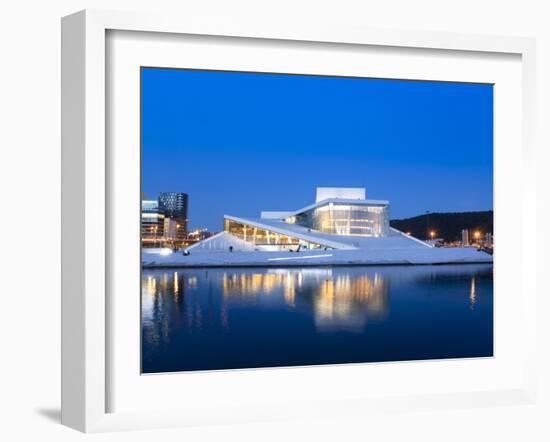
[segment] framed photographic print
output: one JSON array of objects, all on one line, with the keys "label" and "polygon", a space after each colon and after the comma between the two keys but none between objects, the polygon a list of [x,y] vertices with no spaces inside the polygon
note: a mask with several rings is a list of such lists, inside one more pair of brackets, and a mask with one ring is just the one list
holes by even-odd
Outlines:
[{"label": "framed photographic print", "polygon": [[229,24],[87,10],[63,19],[63,423],[84,431],[248,421],[436,407],[455,407],[532,401],[534,390],[533,342],[536,288],[533,269],[527,264],[536,244],[525,240],[535,218],[533,177],[526,173],[533,159],[534,43],[531,39],[308,26],[297,29],[236,22]]}]

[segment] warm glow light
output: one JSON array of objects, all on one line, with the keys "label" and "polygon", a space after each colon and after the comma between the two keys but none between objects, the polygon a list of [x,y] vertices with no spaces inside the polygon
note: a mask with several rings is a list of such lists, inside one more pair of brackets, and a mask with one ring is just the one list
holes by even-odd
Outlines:
[{"label": "warm glow light", "polygon": [[474,277],[471,278],[470,293],[470,307],[473,311],[476,301],[476,282]]},{"label": "warm glow light", "polygon": [[474,235],[477,240],[480,236],[480,232],[479,231],[476,231],[475,230]]},{"label": "warm glow light", "polygon": [[432,239],[433,239],[436,233],[435,231],[430,231],[430,235]]}]

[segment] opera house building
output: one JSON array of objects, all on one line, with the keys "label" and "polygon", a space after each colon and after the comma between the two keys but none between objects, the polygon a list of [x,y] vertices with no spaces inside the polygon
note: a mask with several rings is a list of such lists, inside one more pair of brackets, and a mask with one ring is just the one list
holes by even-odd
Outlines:
[{"label": "opera house building", "polygon": [[366,200],[364,188],[318,188],[316,202],[300,209],[291,211],[264,211],[258,219],[224,215],[224,234],[216,240],[203,244],[204,247],[212,249],[227,246],[223,241],[228,235],[241,241],[234,241],[233,249],[253,249],[259,251],[271,251],[317,249],[344,249],[355,248],[359,245],[356,239],[388,237],[390,231],[388,218],[389,208],[389,201],[373,200]]},{"label": "opera house building", "polygon": [[146,251],[142,252],[142,267],[167,267],[291,266],[411,264],[432,264],[492,262],[492,256],[471,247],[439,248],[390,227],[389,222],[390,203],[386,200],[368,199],[364,188],[317,188],[315,202],[297,210],[279,211],[263,211],[258,218],[224,215],[224,230],[181,251],[168,251],[162,254]]}]

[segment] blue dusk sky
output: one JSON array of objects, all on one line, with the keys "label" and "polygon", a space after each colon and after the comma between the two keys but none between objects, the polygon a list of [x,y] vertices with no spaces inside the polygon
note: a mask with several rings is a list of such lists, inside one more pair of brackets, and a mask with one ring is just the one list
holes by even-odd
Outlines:
[{"label": "blue dusk sky", "polygon": [[142,68],[142,190],[148,198],[156,198],[161,191],[180,191],[188,194],[190,226],[221,230],[224,214],[258,218],[261,210],[293,210],[314,202],[316,187],[366,187],[367,198],[389,200],[391,219],[410,217],[430,212],[449,212],[493,210],[493,86],[489,85],[434,82],[168,69]]}]

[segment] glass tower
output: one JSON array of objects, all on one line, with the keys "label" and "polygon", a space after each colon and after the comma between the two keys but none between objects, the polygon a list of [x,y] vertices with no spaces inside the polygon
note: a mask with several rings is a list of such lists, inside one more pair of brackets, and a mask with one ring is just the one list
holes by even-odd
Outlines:
[{"label": "glass tower", "polygon": [[159,205],[167,218],[174,220],[176,223],[176,237],[178,241],[183,241],[186,237],[188,229],[188,194],[181,192],[161,192],[159,195]]}]

